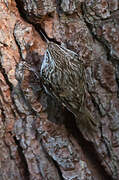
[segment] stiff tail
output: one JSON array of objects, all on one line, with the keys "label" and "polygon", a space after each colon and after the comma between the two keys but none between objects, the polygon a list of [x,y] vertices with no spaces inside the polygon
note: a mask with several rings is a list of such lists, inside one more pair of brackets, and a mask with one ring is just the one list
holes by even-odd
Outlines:
[{"label": "stiff tail", "polygon": [[82,109],[76,119],[77,126],[83,135],[87,140],[91,140],[94,136],[96,136],[98,129],[99,125],[99,121],[96,119],[94,119],[88,110],[84,108],[83,111]]}]

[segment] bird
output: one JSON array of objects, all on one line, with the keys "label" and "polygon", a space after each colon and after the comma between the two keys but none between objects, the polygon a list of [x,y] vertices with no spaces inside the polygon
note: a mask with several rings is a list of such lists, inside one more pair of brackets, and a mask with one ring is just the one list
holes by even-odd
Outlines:
[{"label": "bird", "polygon": [[40,74],[41,79],[42,77],[43,86],[47,94],[49,94],[57,99],[58,103],[59,102],[75,116],[76,122],[77,125],[79,129],[84,135],[87,134],[94,134],[91,132],[96,132],[96,131],[98,124],[96,119],[94,119],[88,110],[85,105],[85,90],[86,86],[85,69],[83,62],[80,58],[79,60],[78,54],[70,50],[63,46],[57,44],[45,38],[47,41],[47,47],[46,51],[44,55],[43,61],[41,65]]}]

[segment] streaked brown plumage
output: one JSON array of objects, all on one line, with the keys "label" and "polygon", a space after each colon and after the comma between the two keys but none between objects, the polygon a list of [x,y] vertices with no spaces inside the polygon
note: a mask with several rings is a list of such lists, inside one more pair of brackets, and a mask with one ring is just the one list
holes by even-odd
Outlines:
[{"label": "streaked brown plumage", "polygon": [[77,122],[78,126],[82,132],[84,128],[86,132],[88,128],[94,129],[95,131],[97,124],[95,121],[91,116],[87,110],[86,111],[84,106],[85,92],[85,77],[84,66],[82,62],[78,57],[76,53],[58,45],[52,42],[48,42],[48,45],[44,58],[41,68],[41,76],[43,80],[44,86],[47,92],[51,94],[56,97],[58,101],[62,103],[67,109],[75,115]]}]

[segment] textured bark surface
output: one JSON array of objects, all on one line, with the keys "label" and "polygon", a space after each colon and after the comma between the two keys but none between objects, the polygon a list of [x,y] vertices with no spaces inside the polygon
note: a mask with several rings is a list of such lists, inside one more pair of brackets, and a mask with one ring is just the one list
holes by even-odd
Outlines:
[{"label": "textured bark surface", "polygon": [[[119,179],[119,1],[117,0],[59,0],[5,0],[1,0],[0,3],[0,180],[17,180],[15,179],[24,180],[77,180],[115,180]],[[48,38],[57,43],[64,44],[67,48],[76,52],[83,61],[85,65],[86,79],[86,101],[87,107],[94,119],[98,119],[100,125],[97,134],[93,137],[88,138],[82,129],[79,131],[76,125],[74,116],[63,107],[55,100],[45,93],[39,74],[42,61],[47,45],[41,36],[40,29],[46,34]],[[30,65],[28,69],[25,62]]]}]

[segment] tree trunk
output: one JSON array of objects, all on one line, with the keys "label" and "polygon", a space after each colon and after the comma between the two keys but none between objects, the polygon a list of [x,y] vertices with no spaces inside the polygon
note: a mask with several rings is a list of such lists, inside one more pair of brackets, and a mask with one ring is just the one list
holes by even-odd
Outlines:
[{"label": "tree trunk", "polygon": [[[92,0],[38,0],[1,0],[0,3],[0,180],[62,180],[115,180],[119,179],[119,86],[119,0],[104,0],[100,1]],[[59,44],[63,43],[67,48],[77,53],[85,65],[86,81],[86,105],[88,110],[96,121],[98,119],[100,125],[97,132],[93,137],[87,137],[83,129],[78,129],[73,115],[57,101],[46,93],[43,87],[43,83],[40,78],[39,73],[44,54],[47,47],[47,44],[41,32],[43,32],[49,40]]]}]

